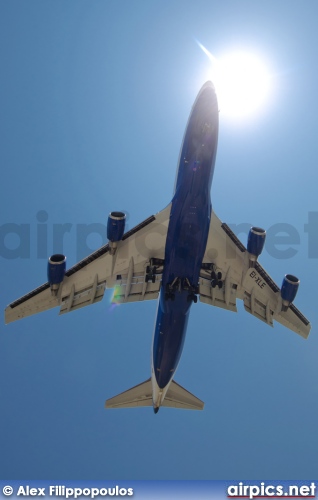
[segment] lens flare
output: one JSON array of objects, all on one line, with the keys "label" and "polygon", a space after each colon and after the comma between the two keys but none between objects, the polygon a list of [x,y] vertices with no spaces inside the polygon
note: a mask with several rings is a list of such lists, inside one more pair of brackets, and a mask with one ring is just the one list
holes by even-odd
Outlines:
[{"label": "lens flare", "polygon": [[112,302],[109,306],[108,311],[108,312],[112,313],[120,304]]},{"label": "lens flare", "polygon": [[112,296],[110,300],[109,312],[113,312],[115,308],[121,305],[121,301],[120,303],[119,298],[121,295],[121,287],[118,285],[117,284],[114,288],[114,290]]}]

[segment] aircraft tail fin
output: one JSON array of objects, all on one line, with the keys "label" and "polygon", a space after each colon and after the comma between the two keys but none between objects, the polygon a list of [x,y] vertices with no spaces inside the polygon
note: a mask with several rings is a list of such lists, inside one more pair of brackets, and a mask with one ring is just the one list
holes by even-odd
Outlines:
[{"label": "aircraft tail fin", "polygon": [[[104,406],[108,409],[153,406],[151,377],[144,382],[107,400]],[[202,410],[204,406],[204,402],[203,402],[191,393],[172,380],[172,381],[163,401],[161,406],[183,409]]]}]

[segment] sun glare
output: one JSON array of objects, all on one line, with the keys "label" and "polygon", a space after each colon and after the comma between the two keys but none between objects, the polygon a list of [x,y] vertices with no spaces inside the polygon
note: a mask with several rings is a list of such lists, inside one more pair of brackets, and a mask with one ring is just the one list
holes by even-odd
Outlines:
[{"label": "sun glare", "polygon": [[209,77],[215,85],[218,97],[220,112],[224,115],[234,118],[244,118],[250,116],[261,109],[264,105],[269,94],[270,86],[270,76],[267,69],[259,57],[248,52],[238,51],[227,54],[219,58],[214,57],[203,45],[198,42],[199,46],[209,58],[212,64]]}]

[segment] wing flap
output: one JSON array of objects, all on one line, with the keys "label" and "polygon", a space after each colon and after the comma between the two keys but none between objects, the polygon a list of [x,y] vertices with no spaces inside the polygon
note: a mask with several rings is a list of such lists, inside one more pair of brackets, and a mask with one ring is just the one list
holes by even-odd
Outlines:
[{"label": "wing flap", "polygon": [[161,283],[158,276],[155,284],[149,283],[145,284],[134,282],[132,278],[138,275],[142,276],[144,282],[145,270],[151,259],[157,259],[163,263],[166,238],[170,215],[171,204],[154,216],[150,217],[126,233],[118,244],[115,255],[111,254],[109,244],[105,245],[66,271],[64,280],[61,285],[57,296],[52,296],[49,283],[45,283],[12,303],[5,309],[5,322],[8,323],[61,305],[60,314],[66,313],[102,300],[105,288],[113,288],[118,281],[118,276],[126,276],[126,288],[118,298],[118,302],[129,302],[153,299],[157,298]]},{"label": "wing flap", "polygon": [[270,307],[269,302],[266,304],[256,297],[253,289],[251,293],[245,292],[244,301],[244,307],[246,311],[273,327],[273,315],[274,311]]},{"label": "wing flap", "polygon": [[[310,322],[292,303],[286,312],[282,311],[280,290],[278,286],[257,261],[254,268],[249,268],[249,262],[247,250],[227,224],[221,222],[214,212],[212,211],[208,240],[204,257],[202,273],[199,284],[200,301],[229,310],[236,311],[236,298],[243,300],[246,311],[271,326],[275,320],[298,334],[304,338],[308,337],[311,327]],[[207,277],[208,270],[213,268],[216,272],[220,272],[224,277],[222,289],[212,288],[210,281]]]},{"label": "wing flap", "polygon": [[106,280],[99,282],[97,274],[96,274],[92,285],[84,288],[75,292],[75,288],[74,284],[73,284],[69,294],[65,296],[62,296],[61,302],[60,315],[73,311],[85,306],[101,301],[103,297],[106,286]]},{"label": "wing flap", "polygon": [[[199,282],[199,286],[200,302],[201,302],[235,312],[237,312],[236,301],[237,292],[237,288],[235,284],[230,282],[222,286],[222,288],[217,287],[213,288],[211,284],[210,280],[204,278],[200,278]],[[228,287],[226,290],[226,286]]]},{"label": "wing flap", "polygon": [[117,303],[124,303],[140,301],[147,300],[152,300],[158,298],[161,285],[162,274],[155,275],[155,282],[147,281],[145,279],[145,273],[140,273],[133,276],[129,282],[128,276],[122,276],[120,280],[118,280],[115,286],[113,295],[112,302]]}]

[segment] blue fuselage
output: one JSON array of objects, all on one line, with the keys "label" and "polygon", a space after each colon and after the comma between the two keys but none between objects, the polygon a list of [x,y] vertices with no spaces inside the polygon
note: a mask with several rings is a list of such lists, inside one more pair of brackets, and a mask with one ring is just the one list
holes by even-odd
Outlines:
[{"label": "blue fuselage", "polygon": [[157,383],[160,389],[164,389],[173,377],[182,352],[190,309],[192,302],[197,300],[199,276],[208,236],[211,212],[211,205],[210,192],[216,155],[218,134],[218,107],[215,92],[212,84],[208,82],[202,88],[193,106],[186,129],[181,150],[167,236],[165,251],[165,262],[153,343],[153,368]]}]

